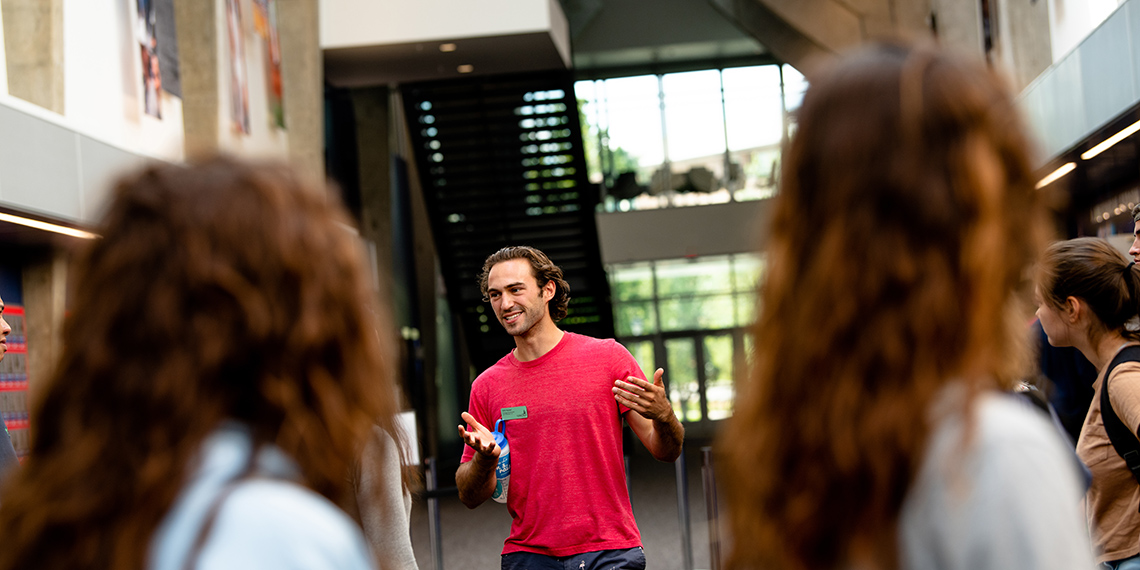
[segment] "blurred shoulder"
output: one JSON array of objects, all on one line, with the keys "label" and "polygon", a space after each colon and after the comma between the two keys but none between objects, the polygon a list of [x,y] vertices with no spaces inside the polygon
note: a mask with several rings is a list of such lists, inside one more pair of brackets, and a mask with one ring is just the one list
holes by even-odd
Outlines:
[{"label": "blurred shoulder", "polygon": [[950,391],[934,408],[947,405],[936,418],[925,458],[900,514],[900,543],[903,567],[981,570],[1016,567],[1051,570],[1093,567],[1084,519],[1078,506],[1082,494],[1078,460],[1051,419],[1033,404],[1017,396],[995,392],[978,394],[967,417],[961,413],[962,390]]},{"label": "blurred shoulder", "polygon": [[1073,452],[1058,427],[1047,414],[1026,399],[1017,395],[987,390],[976,397],[967,417],[962,414],[961,399],[965,392],[954,387],[943,394],[944,398],[936,404],[926,463],[956,465],[959,472],[986,471],[1003,479],[1014,478],[1027,474],[1038,476],[1034,471],[1063,465],[1058,471],[1068,471],[1075,466]]},{"label": "blurred shoulder", "polygon": [[294,483],[267,479],[254,479],[243,483],[225,500],[202,555],[200,568],[275,568],[305,570],[332,569],[373,569],[373,562],[359,526],[341,510],[321,495]]},{"label": "blurred shoulder", "polygon": [[1057,446],[1058,450],[1064,450],[1065,446],[1058,433],[1056,427],[1048,416],[1029,401],[1017,395],[997,392],[987,392],[980,395],[975,404],[976,435],[981,443],[995,445],[1036,443],[1050,447]]}]

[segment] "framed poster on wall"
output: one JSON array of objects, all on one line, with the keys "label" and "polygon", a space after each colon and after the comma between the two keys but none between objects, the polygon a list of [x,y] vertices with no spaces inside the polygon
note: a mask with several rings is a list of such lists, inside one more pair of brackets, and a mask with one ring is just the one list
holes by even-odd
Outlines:
[{"label": "framed poster on wall", "polygon": [[7,305],[4,309],[4,318],[12,328],[7,340],[7,352],[0,364],[0,417],[9,431],[13,446],[21,462],[27,456],[30,446],[28,400],[27,396],[28,382],[26,331],[24,307],[16,305]]}]

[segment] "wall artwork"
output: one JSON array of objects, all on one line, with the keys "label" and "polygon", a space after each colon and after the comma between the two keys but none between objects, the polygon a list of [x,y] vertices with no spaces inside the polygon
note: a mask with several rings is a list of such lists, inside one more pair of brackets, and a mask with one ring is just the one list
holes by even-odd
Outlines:
[{"label": "wall artwork", "polygon": [[29,422],[27,352],[24,307],[8,303],[4,310],[4,317],[12,329],[8,337],[6,357],[0,363],[0,420],[8,431],[14,448],[20,461],[24,461],[30,450],[30,420]]},{"label": "wall artwork", "polygon": [[251,133],[249,113],[247,76],[248,72],[245,64],[244,51],[244,44],[240,0],[226,0],[226,16],[228,41],[230,54],[231,120],[234,131],[241,132],[247,134]]},{"label": "wall artwork", "polygon": [[161,98],[160,93],[162,86],[160,63],[158,52],[159,39],[156,33],[156,13],[154,0],[137,0],[137,10],[136,37],[139,44],[142,74],[144,110],[147,114],[161,119]]},{"label": "wall artwork", "polygon": [[150,0],[155,6],[154,10],[156,15],[156,36],[161,40],[157,42],[157,49],[161,74],[160,78],[162,90],[171,95],[181,98],[181,88],[180,67],[177,36],[174,13],[174,0]]},{"label": "wall artwork", "polygon": [[281,70],[281,56],[277,22],[277,0],[253,0],[254,10],[254,27],[256,31],[265,41],[266,66],[266,80],[269,114],[271,123],[280,128],[285,128],[283,105]]}]

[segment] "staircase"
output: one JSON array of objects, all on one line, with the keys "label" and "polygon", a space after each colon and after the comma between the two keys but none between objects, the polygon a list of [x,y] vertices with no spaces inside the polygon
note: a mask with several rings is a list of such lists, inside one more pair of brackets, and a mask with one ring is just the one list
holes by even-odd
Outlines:
[{"label": "staircase", "polygon": [[590,336],[608,338],[614,334],[608,284],[601,260],[594,214],[600,193],[588,183],[572,75],[566,70],[404,85],[402,91],[416,163],[430,216],[450,304],[459,315],[472,364],[481,372],[513,349],[514,342],[497,321],[489,304],[483,301],[477,282],[485,258],[506,245],[530,245],[543,251],[563,270],[570,285],[571,299],[568,316],[558,324],[561,328]]}]

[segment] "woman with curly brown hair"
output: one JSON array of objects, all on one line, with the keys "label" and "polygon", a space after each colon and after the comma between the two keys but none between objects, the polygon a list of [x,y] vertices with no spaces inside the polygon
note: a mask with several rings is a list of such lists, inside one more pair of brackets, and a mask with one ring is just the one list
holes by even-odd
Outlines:
[{"label": "woman with curly brown hair", "polygon": [[0,512],[1,569],[370,568],[373,562],[358,526],[341,508],[355,508],[352,471],[376,421],[393,434],[394,395],[387,365],[386,324],[378,321],[359,246],[345,214],[324,189],[305,185],[281,165],[250,166],[230,160],[218,159],[188,166],[152,166],[119,182],[99,233],[79,258],[72,276],[71,308],[63,330],[64,354],[34,407],[36,431],[26,465],[6,488]]},{"label": "woman with curly brown hair", "polygon": [[925,47],[881,43],[838,59],[829,72],[813,80],[800,109],[798,127],[784,161],[780,194],[776,196],[755,338],[755,364],[750,379],[739,387],[735,413],[721,443],[727,466],[724,483],[731,516],[730,568],[811,569],[894,569],[1088,568],[1093,565],[1078,509],[1080,490],[1075,462],[1048,420],[998,391],[1017,374],[1029,310],[1015,311],[1025,275],[1042,245],[1046,223],[1018,114],[1005,90],[984,66]]}]

